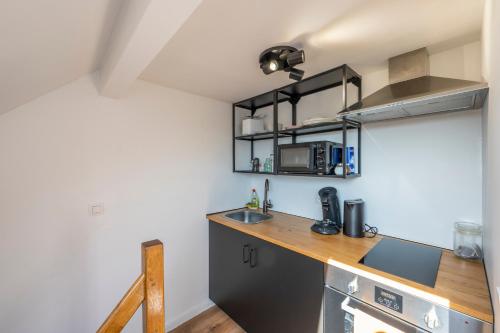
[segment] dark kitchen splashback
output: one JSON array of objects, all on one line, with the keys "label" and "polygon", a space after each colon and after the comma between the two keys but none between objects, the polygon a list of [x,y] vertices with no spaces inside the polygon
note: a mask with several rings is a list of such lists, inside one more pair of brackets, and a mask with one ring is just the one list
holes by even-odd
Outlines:
[{"label": "dark kitchen splashback", "polygon": [[378,270],[404,278],[434,288],[442,252],[440,248],[434,247],[397,239],[388,238],[384,238],[364,257],[360,261],[360,263]]}]

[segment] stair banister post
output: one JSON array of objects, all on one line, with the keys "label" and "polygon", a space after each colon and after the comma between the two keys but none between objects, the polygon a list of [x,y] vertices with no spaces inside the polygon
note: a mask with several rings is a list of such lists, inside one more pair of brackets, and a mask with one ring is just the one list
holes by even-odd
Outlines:
[{"label": "stair banister post", "polygon": [[145,278],[144,288],[143,317],[143,333],[165,333],[164,291],[164,268],[163,245],[159,240],[155,240],[142,243],[142,267]]}]

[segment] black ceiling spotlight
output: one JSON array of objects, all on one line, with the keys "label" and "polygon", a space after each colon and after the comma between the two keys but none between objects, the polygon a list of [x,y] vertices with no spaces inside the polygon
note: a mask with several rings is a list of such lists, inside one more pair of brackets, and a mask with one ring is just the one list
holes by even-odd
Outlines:
[{"label": "black ceiling spotlight", "polygon": [[298,50],[297,48],[289,46],[277,46],[264,50],[259,57],[260,67],[266,75],[270,74],[277,71],[282,70],[290,73],[289,75],[290,79],[300,81],[304,75],[304,71],[294,68],[294,66],[304,63],[305,59],[305,54],[303,50]]}]

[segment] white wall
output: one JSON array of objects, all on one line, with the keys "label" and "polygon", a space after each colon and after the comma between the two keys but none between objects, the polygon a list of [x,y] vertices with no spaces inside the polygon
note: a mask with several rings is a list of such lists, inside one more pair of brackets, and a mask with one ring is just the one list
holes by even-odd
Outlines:
[{"label": "white wall", "polygon": [[[141,269],[140,244],[144,241],[157,238],[165,243],[165,269],[167,325],[171,326],[190,317],[208,305],[208,227],[204,215],[209,212],[239,207],[247,196],[249,179],[231,173],[231,105],[138,81],[127,98],[115,100],[99,96],[94,85],[92,76],[87,76],[1,116],[0,126],[0,263],[2,278],[0,289],[0,331],[8,333],[35,332],[39,333],[94,332],[138,275]],[[105,214],[99,217],[89,217],[88,203],[104,202]],[[140,311],[127,328],[126,332],[141,332]]]},{"label": "white wall", "polygon": [[[500,234],[500,208],[499,204],[500,194],[500,135],[498,129],[500,122],[500,67],[497,62],[500,57],[500,4],[492,0],[485,3],[485,15],[483,31],[483,46],[484,59],[483,73],[490,86],[488,104],[484,106],[483,123],[485,143],[484,170],[484,223],[485,235],[484,239],[485,251],[485,262],[496,316],[495,317],[496,323],[500,322],[500,296],[497,288],[500,288],[500,244],[499,240]],[[500,324],[495,327],[497,333],[500,332]]]},{"label": "white wall", "polygon": [[[343,180],[306,177],[269,177],[271,181],[270,195],[276,210],[313,218],[321,218],[321,211],[317,193],[323,186],[335,186],[339,191],[340,200],[362,198],[366,201],[366,223],[379,227],[381,233],[447,248],[453,248],[453,223],[459,220],[467,220],[482,224],[482,149],[481,112],[477,110],[468,112],[437,115],[412,119],[397,120],[363,125],[362,135],[362,176],[358,179]],[[431,75],[445,76],[478,80],[480,76],[481,50],[479,41],[453,49],[430,55]],[[387,84],[387,67],[363,76],[363,92],[369,94]],[[299,101],[299,110],[321,112],[334,102],[325,103],[326,95],[322,95],[320,99]],[[265,176],[253,176],[253,180],[261,195]],[[323,136],[324,139],[339,140],[338,136]]]}]

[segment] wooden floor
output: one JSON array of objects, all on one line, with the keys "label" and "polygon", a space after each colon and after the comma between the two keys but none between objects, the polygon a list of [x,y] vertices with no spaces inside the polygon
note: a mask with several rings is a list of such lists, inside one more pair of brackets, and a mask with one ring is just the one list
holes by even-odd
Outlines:
[{"label": "wooden floor", "polygon": [[214,306],[171,331],[168,333],[245,333],[245,331],[238,326],[229,316],[216,306]]}]

